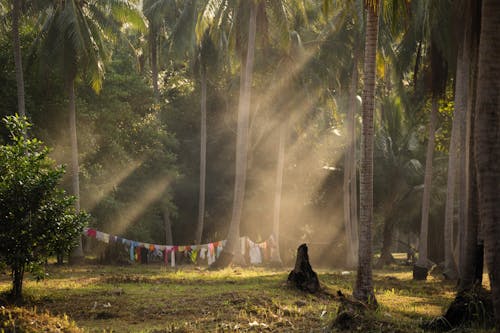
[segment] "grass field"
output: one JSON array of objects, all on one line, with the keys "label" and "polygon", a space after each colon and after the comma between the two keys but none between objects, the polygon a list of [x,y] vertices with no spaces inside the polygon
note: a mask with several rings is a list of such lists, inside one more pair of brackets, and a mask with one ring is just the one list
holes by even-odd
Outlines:
[{"label": "grass field", "polygon": [[[73,327],[66,332],[78,332],[80,328],[87,332],[266,332],[323,332],[335,317],[339,304],[333,296],[338,289],[347,294],[351,293],[355,275],[335,270],[317,270],[324,292],[317,296],[306,294],[286,286],[287,270],[274,270],[263,268],[238,268],[214,271],[188,266],[173,269],[158,265],[135,265],[127,267],[117,267],[92,265],[78,266],[61,266],[49,265],[46,280],[37,282],[28,276],[25,280],[24,289],[27,301],[23,308],[53,318],[55,327]],[[380,306],[373,316],[374,320],[370,330],[374,332],[421,332],[419,324],[442,314],[443,309],[454,297],[454,285],[431,276],[427,281],[412,281],[411,266],[393,266],[385,270],[373,272],[377,299]],[[0,278],[0,293],[10,289],[10,277],[4,273]],[[16,308],[7,305],[2,307],[4,327],[8,315],[15,316]],[[36,325],[36,320],[30,319],[30,315],[26,314],[27,326]],[[366,327],[359,329],[366,332]],[[33,332],[42,331],[34,328]]]}]

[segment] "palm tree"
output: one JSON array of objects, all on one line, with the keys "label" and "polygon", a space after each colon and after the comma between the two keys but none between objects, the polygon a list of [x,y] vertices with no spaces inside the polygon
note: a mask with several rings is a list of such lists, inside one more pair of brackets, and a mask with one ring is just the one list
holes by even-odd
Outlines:
[{"label": "palm tree", "polygon": [[479,198],[479,208],[480,218],[484,226],[485,244],[485,256],[491,278],[491,286],[497,332],[500,330],[500,284],[498,280],[500,273],[500,230],[499,226],[500,216],[500,203],[499,199],[500,183],[500,138],[499,134],[500,124],[500,101],[498,97],[498,91],[500,87],[500,68],[498,64],[498,57],[500,53],[500,19],[500,2],[493,0],[482,0],[481,31],[480,37],[475,125],[474,129],[475,161],[477,168],[477,175]]},{"label": "palm tree", "polygon": [[[54,1],[46,10],[43,16],[40,49],[44,62],[55,65],[63,72],[69,101],[69,120],[71,151],[72,194],[76,197],[75,205],[76,211],[80,212],[79,187],[79,173],[75,95],[75,80],[81,73],[88,79],[94,91],[99,92],[101,88],[104,72],[104,65],[110,55],[106,43],[112,36],[118,34],[121,23],[128,22],[139,28],[144,28],[144,23],[140,14],[126,0],[88,1],[84,2],[72,0],[62,2]],[[83,253],[80,237],[79,245],[72,254],[74,261],[83,258]]]},{"label": "palm tree", "polygon": [[205,209],[205,196],[206,174],[206,161],[207,139],[207,81],[209,72],[217,63],[217,51],[210,35],[211,28],[206,28],[198,47],[198,51],[196,55],[195,64],[197,69],[195,70],[200,77],[201,93],[200,107],[201,111],[200,124],[200,183],[199,196],[198,217],[198,221],[196,229],[195,238],[197,244],[201,244],[204,223]]},{"label": "palm tree", "polygon": [[241,255],[239,242],[240,232],[240,224],[243,206],[245,191],[247,161],[248,149],[248,135],[251,95],[251,87],[254,61],[255,43],[255,39],[257,24],[257,4],[252,0],[249,4],[250,13],[248,25],[248,44],[246,50],[246,57],[242,63],[240,73],[240,90],[238,106],[237,133],[234,194],[232,215],[226,245],[225,252],[231,255],[232,259],[235,263],[242,263],[244,260]]},{"label": "palm tree", "polygon": [[373,290],[372,269],[372,235],[373,213],[373,157],[374,135],[374,122],[373,115],[375,107],[375,84],[376,74],[375,70],[378,35],[379,7],[379,0],[367,1],[367,16],[366,21],[365,44],[363,103],[362,110],[362,143],[360,166],[360,208],[359,231],[359,246],[357,276],[354,288],[353,295],[358,300],[375,304],[377,303]]},{"label": "palm tree", "polygon": [[422,200],[422,212],[419,247],[419,257],[415,265],[413,275],[414,279],[426,279],[429,266],[428,259],[428,246],[427,242],[428,238],[428,225],[430,204],[430,200],[432,176],[432,163],[435,144],[435,131],[438,108],[438,96],[433,95],[432,100],[432,104],[429,125],[429,133],[426,156],[424,183],[424,190]]},{"label": "palm tree", "polygon": [[351,81],[349,89],[349,108],[345,123],[346,131],[346,149],[344,167],[344,182],[343,186],[344,196],[344,218],[345,222],[347,250],[346,263],[347,267],[356,267],[358,256],[358,220],[357,189],[357,176],[356,153],[356,125],[355,121],[356,117],[357,101],[358,69],[358,53],[356,49],[354,51],[353,66],[351,76]]},{"label": "palm tree", "polygon": [[[240,223],[242,214],[246,183],[247,162],[249,139],[249,124],[251,97],[251,90],[256,40],[257,20],[259,19],[267,22],[266,13],[266,8],[271,10],[276,20],[275,24],[279,26],[279,32],[288,36],[288,30],[282,1],[273,1],[269,2],[260,0],[242,1],[235,1],[221,0],[208,3],[206,8],[212,12],[215,29],[226,25],[228,20],[233,22],[231,29],[231,37],[234,42],[232,43],[240,54],[240,87],[238,107],[235,177],[232,214],[227,239],[227,243],[219,259],[211,266],[215,268],[224,267],[230,263],[245,264],[244,259],[241,253],[240,240]],[[245,27],[248,21],[248,28]]]}]

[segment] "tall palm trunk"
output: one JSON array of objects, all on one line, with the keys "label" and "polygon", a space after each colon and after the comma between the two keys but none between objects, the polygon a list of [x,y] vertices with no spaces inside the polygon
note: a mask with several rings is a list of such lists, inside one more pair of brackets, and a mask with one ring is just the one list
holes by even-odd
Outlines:
[{"label": "tall palm trunk", "polygon": [[356,299],[367,302],[369,301],[376,304],[376,301],[373,289],[372,268],[372,235],[373,213],[373,157],[374,135],[374,121],[373,116],[375,104],[375,97],[374,99],[376,74],[375,70],[378,35],[378,10],[379,2],[375,0],[375,4],[368,4],[365,40],[364,81],[363,97],[362,120],[362,141],[360,171],[360,201],[359,246],[357,276],[354,288],[353,295]]},{"label": "tall palm trunk", "polygon": [[464,239],[463,254],[459,263],[460,269],[460,281],[458,292],[468,292],[475,286],[473,285],[482,283],[482,276],[484,256],[483,242],[479,240],[480,229],[477,182],[477,169],[474,160],[475,151],[474,132],[476,107],[478,64],[479,32],[480,16],[480,1],[473,0],[467,1],[468,9],[467,7],[466,30],[464,36],[464,62],[471,65],[468,66],[469,74],[467,98],[467,105],[463,123],[466,124],[466,130],[463,134],[464,140],[463,146],[464,150],[464,157],[465,198],[463,201],[467,214],[464,225]]},{"label": "tall palm trunk", "polygon": [[279,137],[278,156],[276,175],[275,194],[274,202],[273,223],[272,234],[274,243],[273,245],[274,247],[271,252],[271,256],[270,261],[281,266],[282,262],[280,255],[280,251],[279,244],[280,240],[279,235],[282,189],[284,169],[285,151],[286,141],[288,129],[288,121],[283,121],[280,125]]},{"label": "tall palm trunk", "polygon": [[500,202],[499,198],[500,188],[500,137],[500,100],[498,94],[500,90],[500,66],[498,59],[500,51],[500,2],[496,0],[482,0],[481,27],[479,54],[479,65],[474,135],[475,145],[475,161],[477,168],[477,176],[479,196],[479,207],[480,217],[485,229],[485,254],[490,276],[493,301],[495,312],[496,331],[500,333]]},{"label": "tall palm trunk", "polygon": [[207,89],[206,70],[202,69],[201,74],[201,114],[200,137],[200,175],[199,198],[199,203],[198,220],[196,232],[196,240],[197,244],[201,244],[202,235],[204,222],[205,208],[205,196],[206,174],[206,160],[207,138],[207,125],[206,121],[207,115],[206,107],[207,93]]},{"label": "tall palm trunk", "polygon": [[435,143],[435,132],[436,120],[438,109],[438,98],[436,94],[433,94],[429,128],[429,135],[426,156],[426,161],[424,181],[424,188],[422,202],[422,212],[419,245],[419,257],[414,267],[413,278],[418,280],[422,279],[426,279],[428,268],[428,235],[429,221],[430,201],[432,177],[432,172],[433,168],[432,166]]},{"label": "tall palm trunk", "polygon": [[[255,6],[252,0],[249,23],[248,43],[246,59],[242,64],[241,68],[240,87],[240,93],[238,107],[236,153],[235,172],[235,180],[232,215],[228,234],[226,247],[224,249],[224,254],[218,261],[214,263],[214,267],[220,267],[227,266],[231,260],[236,263],[244,263],[244,259],[241,253],[241,247],[239,242],[240,232],[240,225],[245,191],[248,147],[248,132],[250,111],[251,93],[251,88],[254,60],[256,25],[256,20],[257,12]],[[227,259],[228,254],[232,260]]]},{"label": "tall palm trunk", "polygon": [[12,29],[13,43],[14,55],[16,78],[17,87],[18,107],[18,114],[22,117],[26,116],[25,107],[25,96],[24,85],[23,70],[21,53],[19,31],[19,24],[21,0],[13,0],[12,23]]},{"label": "tall palm trunk", "polygon": [[149,36],[149,40],[151,56],[151,64],[152,78],[153,92],[156,100],[157,102],[159,98],[158,77],[158,69],[157,46],[157,35],[155,27],[151,26],[150,27]]},{"label": "tall palm trunk", "polygon": [[[74,76],[67,80],[67,86],[69,102],[69,126],[70,130],[71,152],[71,166],[72,188],[72,193],[76,198],[75,205],[76,213],[80,212],[79,179],[78,147],[77,139],[76,118],[76,107],[74,81]],[[83,254],[82,239],[79,235],[77,245],[71,254],[71,258],[72,262],[77,262],[83,259]]]},{"label": "tall palm trunk", "polygon": [[356,149],[355,112],[356,114],[356,94],[358,79],[358,73],[357,66],[358,58],[356,50],[354,55],[350,89],[349,90],[349,110],[346,119],[346,150],[344,166],[344,182],[343,186],[344,196],[344,219],[346,234],[346,266],[349,268],[356,268],[358,256],[358,232],[357,209],[357,194]]},{"label": "tall palm trunk", "polygon": [[[445,261],[444,274],[447,279],[455,279],[458,277],[457,266],[459,262],[454,258],[454,237],[455,209],[456,189],[457,177],[459,170],[459,165],[461,160],[459,157],[464,153],[459,148],[460,139],[462,135],[461,130],[461,122],[466,109],[466,103],[468,75],[467,67],[469,64],[464,61],[463,46],[460,46],[457,58],[456,80],[455,91],[455,106],[450,143],[448,166],[446,201],[445,213],[444,244]],[[459,226],[459,235],[462,230]]]}]

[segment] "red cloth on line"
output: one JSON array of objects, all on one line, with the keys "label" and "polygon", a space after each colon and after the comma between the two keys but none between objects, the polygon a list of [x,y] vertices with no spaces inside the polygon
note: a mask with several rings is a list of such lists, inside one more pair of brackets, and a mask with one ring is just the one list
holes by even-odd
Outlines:
[{"label": "red cloth on line", "polygon": [[96,232],[98,232],[94,229],[89,228],[87,231],[87,235],[88,237],[92,237],[95,238],[96,236]]}]

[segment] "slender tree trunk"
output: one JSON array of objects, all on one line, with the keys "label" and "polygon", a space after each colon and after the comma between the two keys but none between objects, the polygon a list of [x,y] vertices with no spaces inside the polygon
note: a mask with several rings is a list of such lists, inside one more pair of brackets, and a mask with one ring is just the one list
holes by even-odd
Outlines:
[{"label": "slender tree trunk", "polygon": [[477,168],[477,175],[479,198],[479,207],[480,217],[485,229],[485,254],[490,276],[492,295],[495,312],[496,331],[500,333],[500,202],[499,198],[500,188],[500,101],[499,93],[500,89],[500,64],[498,60],[500,53],[500,2],[496,0],[482,0],[481,27],[479,54],[479,64],[476,109],[474,133],[475,151],[475,161]]},{"label": "slender tree trunk", "polygon": [[419,245],[419,256],[415,266],[422,272],[422,275],[416,273],[415,268],[413,278],[416,279],[426,279],[429,266],[428,261],[428,235],[429,221],[430,201],[432,181],[432,166],[435,143],[435,132],[436,120],[438,109],[438,98],[436,94],[433,94],[429,128],[429,136],[426,155],[426,161],[424,181],[424,188],[422,202],[422,214]]},{"label": "slender tree trunk", "polygon": [[[240,224],[243,206],[245,191],[248,148],[248,133],[250,110],[252,76],[253,72],[257,13],[255,6],[252,0],[249,23],[248,46],[247,50],[246,61],[241,65],[240,94],[238,108],[237,135],[236,150],[235,179],[232,216],[227,239],[227,243],[224,251],[226,256],[232,257],[232,262],[238,264],[246,262],[241,254],[240,237]],[[231,261],[224,258],[217,263],[213,266],[226,266]],[[222,261],[225,260],[227,264]]]},{"label": "slender tree trunk", "polygon": [[445,263],[444,274],[447,279],[456,279],[458,275],[457,270],[457,262],[454,256],[454,231],[455,215],[454,213],[457,176],[459,169],[460,160],[458,157],[464,152],[460,151],[459,141],[461,136],[461,125],[462,115],[466,109],[467,84],[468,78],[468,72],[466,68],[469,64],[464,62],[463,47],[461,44],[458,51],[455,85],[455,108],[453,118],[449,152],[446,199],[445,216],[444,241]]},{"label": "slender tree trunk", "polygon": [[375,105],[375,97],[374,99],[376,74],[375,70],[378,35],[378,12],[379,2],[376,0],[374,6],[368,4],[365,41],[364,80],[362,118],[362,141],[360,171],[360,202],[359,247],[357,275],[353,293],[353,296],[360,301],[369,302],[376,304],[376,301],[373,289],[372,270],[372,235],[373,213],[373,157],[374,135],[374,125],[373,116]]},{"label": "slender tree trunk", "polygon": [[201,76],[201,114],[200,137],[200,174],[199,197],[199,203],[198,220],[196,232],[196,240],[197,244],[201,244],[203,230],[205,210],[205,196],[206,174],[206,160],[207,138],[207,120],[206,122],[207,114],[206,105],[207,95],[207,86],[206,73],[204,69],[202,69]]},{"label": "slender tree trunk", "polygon": [[20,44],[19,29],[20,8],[21,4],[21,0],[13,0],[12,23],[12,28],[13,44],[15,65],[16,79],[17,86],[18,108],[18,114],[22,117],[26,116],[25,107],[25,96],[24,83],[21,50]]},{"label": "slender tree trunk", "polygon": [[379,260],[374,267],[380,269],[387,265],[394,263],[395,261],[391,250],[393,242],[394,224],[394,220],[390,219],[384,222],[384,226],[383,233],[383,243]]},{"label": "slender tree trunk", "polygon": [[164,209],[162,212],[163,221],[164,223],[165,235],[165,239],[166,245],[173,245],[173,239],[171,227],[170,215],[167,209]]},{"label": "slender tree trunk", "polygon": [[283,121],[280,125],[277,168],[276,173],[275,196],[274,204],[273,221],[273,225],[272,232],[274,247],[271,252],[271,256],[270,261],[275,264],[281,265],[282,261],[280,255],[280,250],[279,246],[280,238],[279,230],[280,224],[281,199],[282,195],[282,189],[285,160],[285,151],[286,141],[288,130],[288,121]]},{"label": "slender tree trunk", "polygon": [[149,40],[151,56],[151,61],[152,81],[154,97],[157,102],[159,98],[158,77],[158,70],[157,47],[157,35],[156,30],[154,27],[150,26],[149,36]]},{"label": "slender tree trunk", "polygon": [[25,269],[24,264],[19,264],[21,265],[17,265],[12,269],[13,287],[13,288],[11,292],[11,296],[13,300],[17,300],[22,299],[23,280],[24,276],[24,271]]},{"label": "slender tree trunk", "polygon": [[[76,118],[76,103],[75,98],[74,77],[67,80],[67,85],[69,101],[69,123],[71,147],[71,166],[72,188],[72,195],[76,196],[75,205],[76,213],[80,212],[79,177],[78,147],[77,139]],[[73,250],[70,257],[72,263],[77,263],[83,259],[83,253],[82,240],[81,236],[78,236],[77,245]]]},{"label": "slender tree trunk", "polygon": [[346,267],[353,268],[357,266],[358,252],[358,232],[357,209],[357,188],[356,155],[356,130],[355,132],[356,95],[358,79],[358,73],[357,66],[358,58],[357,51],[355,51],[353,62],[353,67],[349,92],[349,111],[346,120],[346,150],[344,166],[344,216],[346,235]]}]

